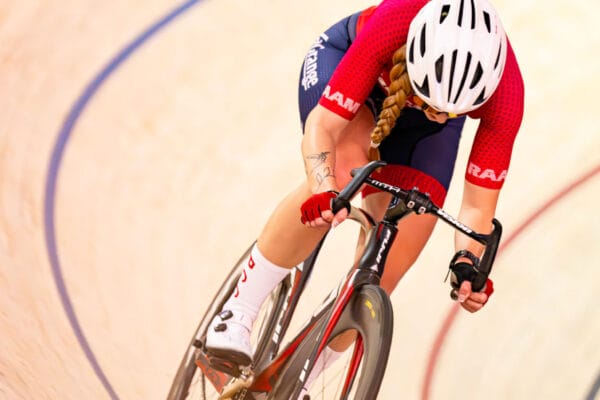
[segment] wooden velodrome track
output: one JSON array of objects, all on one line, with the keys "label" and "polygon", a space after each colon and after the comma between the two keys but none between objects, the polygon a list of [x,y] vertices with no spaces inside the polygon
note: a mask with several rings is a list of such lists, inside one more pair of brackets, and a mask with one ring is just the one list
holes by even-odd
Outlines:
[{"label": "wooden velodrome track", "polygon": [[[278,199],[302,179],[296,97],[298,70],[305,52],[321,30],[348,13],[372,4],[364,0],[247,1],[219,0],[176,2],[157,0],[26,2],[11,0],[0,2],[0,399],[163,399],[196,322],[231,264],[258,233]],[[504,245],[495,268],[496,293],[484,312],[472,315],[456,310],[443,280],[452,251],[452,231],[439,224],[427,249],[394,293],[395,327],[393,350],[380,399],[600,399],[600,244],[598,201],[600,194],[600,134],[597,119],[600,61],[600,31],[597,26],[600,3],[551,0],[495,0],[520,62],[527,86],[526,113],[497,215],[505,227]],[[318,301],[351,258],[354,227],[345,223],[329,242],[312,289]],[[465,163],[475,124],[468,124],[446,210],[457,213]]]}]

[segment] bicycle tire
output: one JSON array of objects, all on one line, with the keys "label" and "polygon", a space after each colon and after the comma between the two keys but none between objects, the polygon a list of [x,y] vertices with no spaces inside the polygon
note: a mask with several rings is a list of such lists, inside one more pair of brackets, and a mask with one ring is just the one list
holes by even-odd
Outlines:
[{"label": "bicycle tire", "polygon": [[[339,321],[336,325],[328,342],[347,330],[354,329],[358,331],[363,341],[364,350],[358,379],[353,379],[352,384],[355,391],[354,400],[372,400],[376,399],[384,376],[391,344],[393,329],[393,314],[391,302],[386,293],[379,286],[367,284],[361,287],[353,294],[349,303],[343,311]],[[269,394],[268,399],[278,400],[297,398],[302,388],[302,384],[299,379],[307,360],[311,356],[318,341],[320,333],[327,323],[331,314],[327,312],[321,318],[314,329],[305,338],[287,362],[273,389]],[[306,375],[311,372],[307,370]]]},{"label": "bicycle tire", "polygon": [[[217,396],[206,394],[206,378],[203,371],[195,364],[202,351],[202,344],[208,327],[215,314],[220,311],[224,303],[228,299],[235,288],[242,270],[245,266],[253,245],[251,245],[234,266],[212,300],[206,312],[197,327],[180,363],[168,393],[167,400],[181,400],[192,399],[211,400]],[[266,352],[276,353],[271,347],[278,345],[271,340],[276,321],[283,311],[283,305],[291,286],[289,277],[281,282],[271,294],[262,309],[271,307],[269,312],[262,313],[262,318],[256,320],[258,336],[255,347],[256,349],[254,357],[259,357]],[[195,378],[200,381],[202,393],[197,397],[190,397],[190,388]]]}]

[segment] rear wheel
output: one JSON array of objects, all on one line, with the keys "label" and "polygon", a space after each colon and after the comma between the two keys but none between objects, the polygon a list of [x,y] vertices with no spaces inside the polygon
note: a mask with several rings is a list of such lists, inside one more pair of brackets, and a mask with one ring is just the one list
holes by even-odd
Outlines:
[{"label": "rear wheel", "polygon": [[[194,399],[203,400],[217,400],[221,388],[232,378],[228,374],[214,370],[208,366],[208,360],[203,350],[207,328],[216,313],[218,313],[235,288],[242,270],[247,263],[252,247],[251,245],[231,271],[210,304],[204,316],[201,320],[187,348],[171,386],[167,399],[174,400]],[[254,360],[263,359],[268,354],[275,354],[277,343],[271,340],[277,321],[285,310],[283,306],[291,286],[291,278],[289,277],[281,282],[265,302],[256,320],[252,338],[252,343],[255,350]],[[203,366],[199,368],[198,363]]]},{"label": "rear wheel", "polygon": [[[346,351],[347,355],[342,356],[336,363],[329,367],[314,381],[309,390],[311,400],[322,399],[341,399],[372,400],[376,399],[385,371],[392,338],[393,322],[392,307],[388,296],[380,287],[373,285],[364,285],[354,293],[332,334],[331,340],[349,330],[358,331],[358,339],[355,345],[355,351],[363,352],[359,367],[352,368],[352,351]],[[303,385],[301,376],[309,376],[309,371],[303,373],[303,369],[312,353],[320,331],[328,323],[329,313],[325,313],[315,328],[303,341],[290,358],[285,368],[268,398],[276,400],[283,399],[295,399],[299,395]]]}]

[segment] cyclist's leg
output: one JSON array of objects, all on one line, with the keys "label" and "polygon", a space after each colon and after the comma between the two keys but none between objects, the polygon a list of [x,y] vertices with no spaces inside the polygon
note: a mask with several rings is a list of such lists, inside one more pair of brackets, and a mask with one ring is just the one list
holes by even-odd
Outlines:
[{"label": "cyclist's leg", "polygon": [[[297,265],[308,257],[326,233],[329,228],[308,228],[300,222],[300,206],[311,194],[307,183],[303,183],[281,201],[267,222],[257,240],[257,244],[253,251],[252,265],[245,269],[246,273],[238,283],[238,296],[230,298],[222,310],[236,311],[223,314],[215,319],[213,329],[209,329],[206,348],[224,357],[231,348],[244,361],[251,352],[244,337],[248,335],[252,326],[253,316],[251,311],[248,317],[243,314],[253,310],[259,310],[263,300],[286,275],[288,270]],[[364,107],[350,123],[336,146],[336,178],[340,187],[344,186],[351,177],[350,170],[363,165],[367,162],[367,153],[369,134],[374,124],[371,112]],[[228,322],[238,323],[228,331]],[[241,346],[234,342],[245,342]]]},{"label": "cyclist's leg", "polygon": [[[302,261],[309,255],[329,228],[308,228],[300,222],[300,208],[303,202],[312,194],[306,182],[302,184],[282,201],[271,216],[258,239],[258,246],[265,256],[275,264],[290,268]],[[350,171],[367,163],[367,152],[369,140],[369,134],[374,124],[372,115],[364,106],[352,121],[336,145],[336,179],[339,187],[344,187],[351,178]]]},{"label": "cyclist's leg", "polygon": [[[300,263],[308,257],[326,233],[328,228],[310,228],[301,223],[299,210],[302,204],[311,194],[307,183],[303,183],[281,201],[267,222],[257,241],[248,265],[238,283],[238,287],[234,294],[225,304],[221,313],[216,316],[207,333],[207,349],[215,355],[246,365],[250,363],[252,351],[248,340],[255,316],[261,306],[263,301],[287,274],[289,270]],[[371,112],[365,109],[360,111],[347,128],[345,134],[336,147],[336,176],[340,187],[344,186],[350,178],[350,169],[364,165],[367,161],[368,135],[374,124]]]},{"label": "cyclist's leg", "polygon": [[[307,258],[320,241],[328,228],[308,228],[301,223],[299,209],[302,204],[311,194],[307,184],[303,183],[281,201],[268,221],[258,239],[253,254],[253,265],[248,267],[238,285],[239,295],[230,299],[223,308],[237,311],[221,314],[227,319],[216,317],[214,323],[214,329],[209,329],[207,344],[208,349],[216,350],[241,349],[233,343],[228,344],[237,334],[228,335],[227,322],[242,322],[232,329],[238,329],[243,341],[251,325],[254,310],[258,310],[263,300],[284,276],[287,271]],[[304,123],[316,105],[332,73],[343,56],[348,45],[346,22],[342,20],[320,36],[309,52],[303,65],[299,91],[299,98],[301,119]],[[364,165],[367,161],[366,150],[368,148],[369,134],[374,125],[373,116],[367,108],[363,107],[340,136],[336,146],[336,176],[340,187],[344,186],[350,178],[349,171],[353,168]],[[242,353],[251,354],[251,349],[244,345]]]},{"label": "cyclist's leg", "polygon": [[[227,366],[231,363],[243,366],[251,365],[253,351],[250,339],[250,333],[257,316],[264,301],[272,291],[288,274],[288,269],[270,263],[254,245],[246,262],[241,271],[236,285],[231,295],[225,302],[221,310],[213,319],[207,331],[206,348],[213,358],[212,365],[219,370],[221,365]],[[268,287],[268,291],[261,290],[263,286]],[[224,364],[222,360],[228,361]]]}]

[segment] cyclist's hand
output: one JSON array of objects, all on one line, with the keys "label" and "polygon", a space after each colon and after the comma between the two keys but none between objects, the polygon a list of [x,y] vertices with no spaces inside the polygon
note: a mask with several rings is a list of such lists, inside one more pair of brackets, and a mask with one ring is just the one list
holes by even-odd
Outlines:
[{"label": "cyclist's hand", "polygon": [[457,299],[464,309],[472,313],[480,310],[487,302],[494,291],[493,282],[489,278],[481,292],[473,292],[471,286],[471,281],[463,281],[457,292]]},{"label": "cyclist's hand", "polygon": [[335,227],[345,219],[348,214],[348,208],[343,208],[334,215],[331,208],[332,200],[337,197],[337,193],[333,191],[314,194],[303,203],[301,207],[301,222],[306,225],[312,227],[326,226],[326,225],[331,224]]}]

